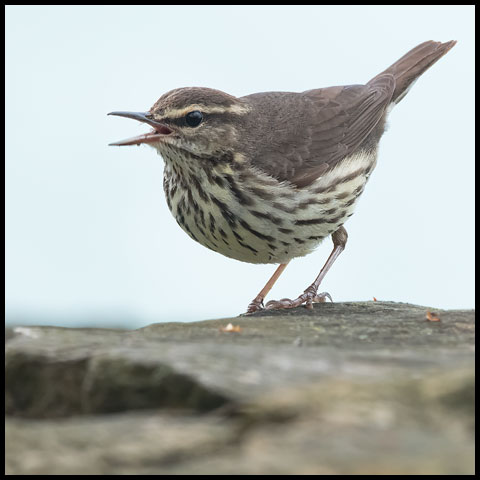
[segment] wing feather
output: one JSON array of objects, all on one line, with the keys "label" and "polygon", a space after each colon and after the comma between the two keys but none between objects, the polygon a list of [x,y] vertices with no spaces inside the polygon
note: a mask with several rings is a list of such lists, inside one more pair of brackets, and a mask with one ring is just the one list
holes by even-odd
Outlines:
[{"label": "wing feather", "polygon": [[[395,89],[395,80],[392,74],[385,74],[376,78],[372,85],[357,85],[310,90],[299,94],[291,93],[273,93],[257,94],[245,97],[258,104],[262,117],[269,111],[268,106],[275,103],[275,116],[268,119],[271,123],[264,125],[265,138],[259,138],[252,160],[254,165],[280,181],[288,181],[300,187],[308,185],[343,159],[356,151],[368,138],[378,124],[385,121],[385,114]],[[263,141],[264,147],[258,146]]]}]

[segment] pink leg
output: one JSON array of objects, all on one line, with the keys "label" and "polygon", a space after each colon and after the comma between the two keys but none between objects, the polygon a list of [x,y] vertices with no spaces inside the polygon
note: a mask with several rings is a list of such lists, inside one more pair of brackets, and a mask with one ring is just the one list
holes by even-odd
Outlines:
[{"label": "pink leg", "polygon": [[263,301],[264,299],[288,264],[288,263],[280,264],[272,276],[267,283],[253,301],[249,305],[247,309],[247,313],[253,313],[263,309]]},{"label": "pink leg", "polygon": [[331,296],[326,292],[318,294],[318,289],[320,284],[328,271],[342,251],[344,250],[348,237],[347,233],[343,226],[340,226],[332,235],[334,247],[324,266],[315,280],[301,295],[294,300],[286,299],[282,299],[278,301],[269,301],[266,305],[265,309],[278,309],[293,308],[305,304],[306,307],[311,309],[314,302],[324,302],[328,298],[332,301]]}]

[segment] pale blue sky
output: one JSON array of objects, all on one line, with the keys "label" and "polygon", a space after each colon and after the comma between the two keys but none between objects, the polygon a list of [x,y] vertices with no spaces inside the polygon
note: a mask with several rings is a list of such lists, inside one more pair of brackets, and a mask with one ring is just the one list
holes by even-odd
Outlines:
[{"label": "pale blue sky", "polygon": [[[267,90],[297,91],[334,85],[364,83],[424,40],[459,41],[449,53],[424,74],[389,118],[389,130],[382,139],[378,164],[352,218],[345,224],[350,241],[321,286],[337,300],[392,300],[444,308],[474,308],[474,7],[470,6],[211,6],[6,6],[6,320],[26,318],[44,323],[69,325],[94,319],[105,324],[129,321],[131,326],[170,320],[196,320],[241,314],[276,267],[239,263],[208,250],[191,240],[178,226],[168,210],[162,188],[163,161],[150,147],[112,148],[107,143],[142,133],[145,127],[133,121],[105,115],[112,110],[146,111],[165,91],[181,86],[208,86],[239,96]],[[291,262],[268,298],[296,297],[314,279],[332,248],[328,239],[311,255]]]}]

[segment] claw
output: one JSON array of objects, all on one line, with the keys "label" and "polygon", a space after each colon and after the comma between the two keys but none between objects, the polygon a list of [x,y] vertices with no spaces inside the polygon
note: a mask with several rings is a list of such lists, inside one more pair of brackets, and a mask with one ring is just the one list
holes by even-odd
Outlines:
[{"label": "claw", "polygon": [[323,292],[321,293],[316,295],[314,299],[313,298],[313,303],[322,303],[326,302],[326,298],[328,298],[333,304],[333,300],[331,296],[328,292]]}]

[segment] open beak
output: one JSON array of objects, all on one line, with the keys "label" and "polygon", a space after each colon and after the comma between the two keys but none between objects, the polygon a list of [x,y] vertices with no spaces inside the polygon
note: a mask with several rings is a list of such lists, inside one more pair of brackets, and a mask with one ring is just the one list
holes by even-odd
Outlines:
[{"label": "open beak", "polygon": [[109,144],[112,146],[119,146],[136,145],[154,143],[159,141],[166,136],[172,133],[172,130],[164,124],[153,120],[151,112],[129,112],[119,111],[108,113],[108,115],[112,115],[135,119],[141,122],[146,123],[155,129],[150,132],[145,134]]}]

